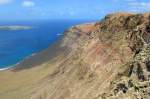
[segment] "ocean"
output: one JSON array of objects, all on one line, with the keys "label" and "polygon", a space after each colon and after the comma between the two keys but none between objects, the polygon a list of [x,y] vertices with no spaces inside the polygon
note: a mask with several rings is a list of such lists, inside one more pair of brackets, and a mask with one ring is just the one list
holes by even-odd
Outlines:
[{"label": "ocean", "polygon": [[81,23],[90,22],[89,20],[42,20],[38,21],[18,21],[12,22],[14,21],[8,22],[0,22],[0,26],[9,25],[19,25],[32,26],[32,28],[31,29],[23,30],[0,30],[0,69],[5,68],[7,68],[16,64],[20,61],[21,61],[25,58],[32,55],[33,53],[37,53],[47,48],[52,44],[58,40],[63,34],[64,31],[74,25],[81,24]]}]

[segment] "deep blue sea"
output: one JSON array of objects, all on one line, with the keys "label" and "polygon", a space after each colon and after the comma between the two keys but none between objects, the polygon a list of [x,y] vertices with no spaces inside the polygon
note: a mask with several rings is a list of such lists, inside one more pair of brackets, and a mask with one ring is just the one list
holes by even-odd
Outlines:
[{"label": "deep blue sea", "polygon": [[39,21],[18,21],[12,22],[14,21],[8,22],[0,22],[0,25],[23,25],[32,26],[32,29],[26,30],[0,30],[0,68],[6,68],[15,64],[27,57],[44,49],[48,48],[48,46],[49,46],[58,40],[61,36],[61,35],[65,30],[74,25],[86,22],[91,22],[87,20],[41,20]]}]

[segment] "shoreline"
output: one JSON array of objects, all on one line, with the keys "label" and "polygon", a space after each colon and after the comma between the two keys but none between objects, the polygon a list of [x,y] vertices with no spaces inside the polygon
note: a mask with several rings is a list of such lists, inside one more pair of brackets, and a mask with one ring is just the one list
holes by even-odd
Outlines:
[{"label": "shoreline", "polygon": [[[30,55],[25,57],[21,60],[19,61],[15,64],[9,65],[9,66],[4,68],[0,68],[0,72],[2,71],[17,70],[15,69],[19,70],[28,68],[28,65],[30,68],[30,64],[33,68],[36,63],[36,65],[39,64],[43,63],[43,62],[53,58],[53,56],[56,56],[54,55],[58,53],[55,52],[60,52],[58,51],[62,50],[59,45],[60,45],[60,41],[61,41],[64,35],[64,33],[61,37],[60,35],[60,38],[56,40],[57,41],[53,43],[48,47],[38,52],[33,53]],[[41,62],[40,60],[40,63],[38,58],[39,58],[43,61]],[[42,57],[43,59],[40,58]]]},{"label": "shoreline", "polygon": [[1,71],[8,70],[10,68],[3,68],[1,69],[0,70]]},{"label": "shoreline", "polygon": [[37,52],[38,53],[34,53],[30,55],[25,57],[20,61],[13,65],[9,65],[9,66],[4,68],[0,68],[0,72],[3,71],[8,70],[12,70],[10,69],[16,68],[14,67],[20,64],[20,63],[32,57],[37,54],[39,53]]},{"label": "shoreline", "polygon": [[12,66],[4,68],[0,68],[0,72],[3,71],[9,70],[14,67]]},{"label": "shoreline", "polygon": [[[41,51],[33,53],[32,54],[25,57],[21,60],[14,64],[10,65],[7,66],[9,67],[0,68],[0,72],[3,71],[10,70],[14,70],[19,67],[22,67],[22,65],[31,59],[36,59],[36,55],[41,57],[42,56],[44,55],[41,53],[46,52],[47,52],[55,47],[57,48],[59,45],[61,39],[62,39],[64,35],[62,32],[63,36],[62,34],[59,39],[55,40],[57,41],[51,44],[46,48],[41,50]],[[36,62],[33,62],[29,64],[33,64]],[[56,50],[51,50],[54,51]]]},{"label": "shoreline", "polygon": [[[62,47],[61,44],[61,42],[65,35],[65,30],[63,33],[59,33],[62,34],[59,39],[55,40],[57,41],[53,43],[48,47],[38,52],[33,53],[30,55],[25,57],[21,60],[15,64],[11,65],[9,65],[9,67],[4,68],[0,68],[0,71],[11,70],[19,70],[31,68],[31,67],[38,66],[38,65],[43,63],[44,62],[48,61],[54,58],[54,56],[56,56],[60,54],[61,53],[65,54],[69,52],[69,50],[66,46]],[[87,23],[85,24],[89,24],[91,23]],[[93,21],[92,25],[94,23]],[[74,26],[79,26],[77,25],[76,25]]]}]

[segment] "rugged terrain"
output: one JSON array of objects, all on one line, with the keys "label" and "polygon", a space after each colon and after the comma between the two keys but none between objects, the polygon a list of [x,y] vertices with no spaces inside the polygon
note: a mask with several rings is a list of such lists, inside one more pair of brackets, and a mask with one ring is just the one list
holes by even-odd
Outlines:
[{"label": "rugged terrain", "polygon": [[125,13],[117,13],[108,15],[103,19],[96,23],[92,23],[74,26],[66,31],[63,38],[61,39],[55,44],[49,48],[42,52],[23,61],[14,68],[4,71],[0,71],[0,99],[149,99],[150,97],[150,31],[150,13],[139,14]]}]

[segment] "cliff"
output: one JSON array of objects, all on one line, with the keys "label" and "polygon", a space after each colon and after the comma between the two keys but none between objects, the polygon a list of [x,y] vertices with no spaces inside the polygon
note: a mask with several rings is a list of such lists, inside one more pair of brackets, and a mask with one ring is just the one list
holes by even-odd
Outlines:
[{"label": "cliff", "polygon": [[150,99],[150,46],[150,13],[141,14],[123,13],[117,13],[108,15],[103,19],[99,22],[95,23],[84,24],[75,26],[66,31],[63,38],[51,47],[40,53],[36,55],[25,60],[15,67],[10,70],[0,72],[0,97],[3,99],[68,99],[143,99]]}]

